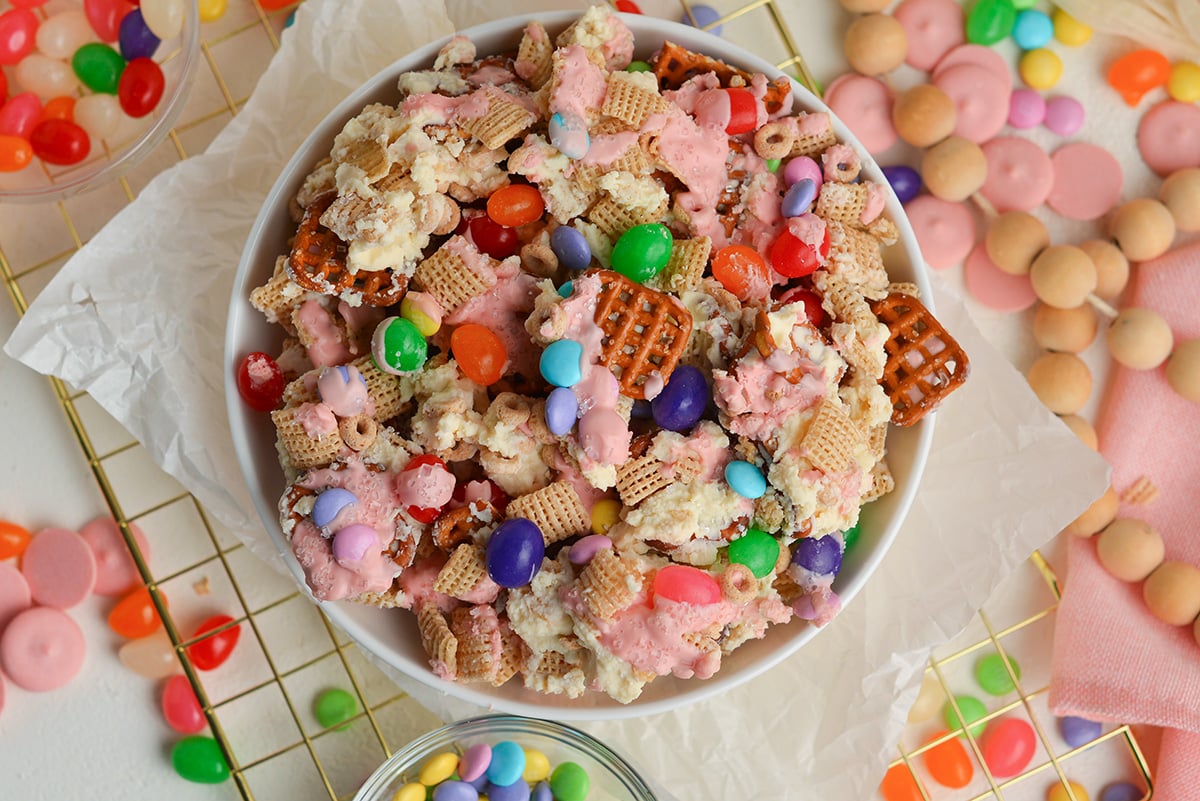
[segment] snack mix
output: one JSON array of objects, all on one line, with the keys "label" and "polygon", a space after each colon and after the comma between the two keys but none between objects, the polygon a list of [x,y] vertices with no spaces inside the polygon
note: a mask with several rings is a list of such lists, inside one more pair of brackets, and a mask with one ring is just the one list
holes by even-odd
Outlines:
[{"label": "snack mix", "polygon": [[736,647],[795,616],[823,625],[840,608],[833,584],[862,506],[893,489],[884,449],[888,422],[912,423],[966,377],[967,359],[906,286],[891,284],[881,254],[898,232],[884,215],[885,189],[860,176],[860,156],[836,138],[826,113],[794,112],[789,81],[750,74],[667,42],[649,63],[633,61],[633,34],[615,14],[596,6],[555,37],[537,22],[527,25],[518,52],[479,58],[469,39],[453,37],[429,70],[401,74],[397,105],[372,104],[348,122],[294,198],[295,239],[250,302],[286,333],[278,360],[256,354],[243,367],[243,389],[266,389],[288,487],[280,502],[280,521],[314,597],[411,610],[435,675],[447,680],[499,684],[515,679],[534,691],[577,697],[591,689],[629,703],[657,676],[708,678]]}]

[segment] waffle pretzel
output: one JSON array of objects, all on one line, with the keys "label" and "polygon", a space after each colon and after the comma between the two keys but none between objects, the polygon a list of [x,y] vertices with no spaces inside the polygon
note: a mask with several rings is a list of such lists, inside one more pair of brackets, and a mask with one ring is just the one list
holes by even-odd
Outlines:
[{"label": "waffle pretzel", "polygon": [[873,302],[871,306],[878,319],[889,328],[889,337],[885,345],[887,357],[881,382],[893,404],[892,423],[903,426],[911,425],[939,405],[943,399],[965,382],[969,372],[969,359],[961,347],[920,301],[908,295],[892,293],[882,300]]},{"label": "waffle pretzel", "polygon": [[604,333],[601,361],[617,377],[621,393],[633,399],[643,399],[645,395],[643,385],[649,374],[657,370],[664,382],[668,380],[685,348],[692,328],[691,314],[677,298],[641,285],[613,271],[595,270],[591,274],[599,275],[601,283],[594,320]]},{"label": "waffle pretzel", "polygon": [[388,270],[350,272],[346,262],[347,245],[320,222],[320,218],[335,200],[337,195],[330,193],[316,200],[306,209],[296,234],[287,263],[287,271],[292,280],[303,288],[329,295],[340,295],[348,292],[361,295],[363,302],[372,306],[388,306],[399,302],[406,292],[407,278]]},{"label": "waffle pretzel", "polygon": [[576,535],[587,532],[590,528],[590,518],[573,486],[568,481],[556,481],[541,489],[513,499],[508,505],[506,513],[509,518],[520,517],[532,521],[541,531],[546,545],[550,545]]},{"label": "waffle pretzel", "polygon": [[[748,86],[752,78],[751,74],[711,57],[688,50],[669,41],[664,43],[653,66],[653,71],[657,78],[661,89],[677,89],[691,77],[710,72],[715,74],[722,87]],[[786,77],[775,78],[768,86],[763,101],[768,114],[774,114],[791,101],[791,84]]]}]

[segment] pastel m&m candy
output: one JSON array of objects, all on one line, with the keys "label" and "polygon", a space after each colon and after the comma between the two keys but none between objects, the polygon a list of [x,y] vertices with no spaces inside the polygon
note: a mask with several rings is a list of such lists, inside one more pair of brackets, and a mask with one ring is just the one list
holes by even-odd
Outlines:
[{"label": "pastel m&m candy", "polygon": [[590,779],[587,773],[580,765],[570,761],[559,764],[550,776],[550,787],[556,801],[585,801],[590,791]]},{"label": "pastel m&m candy", "polygon": [[1012,37],[1019,47],[1024,50],[1030,50],[1043,47],[1049,43],[1053,36],[1053,24],[1051,18],[1045,13],[1036,9],[1027,9],[1019,12],[1016,16],[1012,32]]},{"label": "pastel m&m candy", "polygon": [[1193,103],[1200,100],[1200,65],[1189,61],[1179,61],[1172,65],[1167,85],[1168,94],[1174,100],[1185,103]]},{"label": "pastel m&m candy", "polygon": [[568,388],[560,386],[551,391],[547,397],[545,407],[546,424],[550,431],[557,436],[565,436],[575,424],[578,416],[579,402],[574,392]]},{"label": "pastel m&m candy", "polygon": [[733,460],[726,465],[724,473],[726,481],[733,490],[744,498],[755,499],[762,496],[766,490],[766,480],[759,468],[752,463],[742,460]]},{"label": "pastel m&m candy", "polygon": [[525,768],[525,753],[521,746],[509,739],[495,744],[492,748],[492,759],[487,769],[486,774],[490,783],[499,787],[506,787],[520,780]]},{"label": "pastel m&m candy", "polygon": [[1034,128],[1044,121],[1046,113],[1046,102],[1041,94],[1031,89],[1021,88],[1013,91],[1010,96],[1008,118],[1008,124],[1015,128],[1022,129]]},{"label": "pastel m&m candy", "polygon": [[770,574],[779,558],[781,547],[778,540],[766,532],[752,527],[747,530],[745,534],[731,541],[727,549],[728,556],[731,563],[741,564],[749,568],[755,578],[763,578]]},{"label": "pastel m&m candy", "polygon": [[1078,47],[1090,40],[1093,32],[1090,27],[1074,18],[1067,12],[1061,8],[1055,8],[1052,14],[1052,20],[1054,28],[1054,36],[1057,41],[1069,47]]},{"label": "pastel m&m candy", "polygon": [[698,423],[707,407],[710,393],[706,380],[700,370],[690,365],[679,365],[672,373],[667,383],[661,392],[650,401],[651,413],[656,423],[663,428],[674,431],[684,432],[689,430]]},{"label": "pastel m&m candy", "polygon": [[551,342],[544,350],[540,358],[539,369],[544,379],[553,386],[564,388],[573,386],[581,380],[583,348],[580,343],[567,339]]},{"label": "pastel m&m candy", "polygon": [[915,198],[920,193],[922,186],[920,174],[914,169],[906,165],[891,165],[881,168],[884,176],[902,204],[906,204]]},{"label": "pastel m&m candy", "polygon": [[1062,76],[1063,70],[1063,64],[1061,59],[1054,51],[1044,48],[1040,48],[1024,52],[1019,62],[1018,71],[1023,81],[1032,88],[1039,90],[1046,90],[1056,86]]},{"label": "pastel m&m candy", "polygon": [[797,540],[793,547],[792,563],[819,575],[828,575],[840,572],[842,561],[842,545],[834,535],[826,535],[819,538],[807,537]]},{"label": "pastel m&m candy", "polygon": [[558,226],[550,233],[550,245],[560,265],[574,271],[580,271],[586,269],[590,264],[592,255],[589,243],[584,235],[578,230],[569,226]]}]

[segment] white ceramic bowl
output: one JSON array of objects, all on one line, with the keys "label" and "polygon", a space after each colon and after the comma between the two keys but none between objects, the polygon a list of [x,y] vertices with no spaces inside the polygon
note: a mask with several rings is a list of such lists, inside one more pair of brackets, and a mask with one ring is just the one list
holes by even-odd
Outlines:
[{"label": "white ceramic bowl", "polygon": [[[302,587],[305,581],[277,521],[277,503],[286,486],[276,456],[274,428],[265,414],[251,410],[239,397],[234,378],[237,364],[248,352],[278,348],[282,333],[247,303],[250,290],[266,281],[295,228],[287,208],[312,165],[328,154],[333,139],[347,121],[371,102],[397,102],[396,76],[409,70],[428,68],[444,41],[438,41],[396,60],[336,107],[308,137],[288,163],[262,207],[249,238],[234,282],[226,341],[227,404],[231,427],[243,473],[266,529],[287,560]],[[412,614],[341,602],[322,604],[323,610],[367,651],[393,667],[438,690],[483,706],[520,715],[567,720],[612,719],[653,714],[709,697],[748,680],[797,652],[818,630],[798,619],[769,629],[764,639],[751,641],[723,659],[721,670],[710,680],[659,678],[648,685],[640,698],[625,706],[595,691],[575,700],[527,691],[515,680],[499,688],[441,681],[429,669]],[[888,439],[888,462],[896,481],[895,491],[864,508],[860,541],[847,555],[835,587],[844,604],[851,601],[877,567],[897,533],[917,489],[932,438],[933,418],[928,416],[910,429],[891,428]],[[621,15],[635,35],[636,57],[646,58],[666,40],[772,77],[781,74],[773,65],[715,36],[678,23],[637,15]],[[482,55],[516,48],[525,24],[537,17],[554,34],[579,15],[576,11],[509,18],[464,30]],[[884,255],[894,280],[916,282],[926,299],[931,293],[915,237],[894,194],[888,189],[887,213],[900,230],[900,242]],[[881,171],[845,126],[834,119],[834,131],[862,155],[864,176],[887,187]],[[797,108],[828,111],[813,94],[794,82]]]}]

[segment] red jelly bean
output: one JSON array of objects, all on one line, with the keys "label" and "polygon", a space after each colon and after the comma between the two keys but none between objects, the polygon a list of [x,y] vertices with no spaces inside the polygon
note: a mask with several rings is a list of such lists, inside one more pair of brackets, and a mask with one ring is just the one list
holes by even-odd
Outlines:
[{"label": "red jelly bean", "polygon": [[132,6],[123,0],[84,0],[84,10],[90,24],[100,39],[106,42],[113,42],[118,41],[120,24],[126,14],[132,10]]},{"label": "red jelly bean", "polygon": [[40,19],[31,11],[23,8],[13,8],[0,15],[0,65],[15,65],[35,49],[36,42],[36,34]]},{"label": "red jelly bean", "polygon": [[161,708],[165,720],[172,729],[186,735],[198,733],[206,728],[207,722],[193,689],[184,675],[173,675],[165,682],[161,702]]},{"label": "red jelly bean", "polygon": [[809,322],[816,328],[823,328],[828,321],[828,317],[822,306],[822,297],[814,291],[803,287],[794,287],[781,294],[777,301],[782,305],[794,303],[803,303]]},{"label": "red jelly bean", "polygon": [[265,10],[270,11],[284,8],[295,2],[295,0],[259,0],[259,5]]},{"label": "red jelly bean", "polygon": [[700,569],[685,565],[668,565],[657,572],[654,577],[653,586],[654,595],[678,602],[700,605],[706,605],[720,602],[722,598],[721,588],[714,578]]},{"label": "red jelly bean", "polygon": [[67,96],[60,96],[47,101],[43,110],[44,119],[56,119],[74,122],[74,114],[75,98]]},{"label": "red jelly bean", "polygon": [[907,765],[899,764],[890,768],[886,774],[880,786],[880,792],[887,801],[924,801],[924,797],[915,778]]},{"label": "red jelly bean", "polygon": [[239,393],[244,401],[255,411],[272,411],[280,404],[286,381],[276,362],[268,354],[260,352],[252,352],[245,357],[239,365],[236,378]]},{"label": "red jelly bean", "polygon": [[830,245],[829,231],[826,227],[819,252],[787,230],[783,231],[771,247],[770,256],[771,264],[775,271],[788,278],[802,277],[815,271],[827,256]]},{"label": "red jelly bean", "polygon": [[730,119],[726,126],[726,133],[730,135],[738,135],[755,130],[757,126],[757,103],[751,91],[744,88],[729,88],[724,90],[729,97],[730,107]]},{"label": "red jelly bean", "polygon": [[[410,506],[406,508],[410,515],[419,522],[428,524],[433,522],[439,515],[441,510],[437,508],[426,508],[414,506]],[[435,465],[445,468],[446,466],[443,460],[431,454],[423,454],[415,457],[406,464],[404,470],[408,471],[424,465]]]},{"label": "red jelly bean", "polygon": [[0,135],[0,172],[15,172],[21,170],[31,162],[34,155],[32,145],[25,139],[13,136]]},{"label": "red jelly bean", "polygon": [[493,220],[490,216],[482,214],[471,219],[469,226],[472,239],[479,250],[497,259],[504,259],[515,254],[520,246],[520,240],[515,229],[501,225]]},{"label": "red jelly bean", "polygon": [[1120,58],[1111,65],[1107,75],[1108,83],[1119,92],[1128,105],[1136,106],[1144,95],[1151,90],[1168,82],[1171,71],[1171,64],[1165,56],[1153,50],[1144,49],[1132,52]]},{"label": "red jelly bean", "polygon": [[489,198],[487,204],[487,214],[495,222],[501,225],[513,228],[533,222],[541,218],[545,210],[545,204],[540,192],[537,188],[527,184],[512,184],[496,191]]},{"label": "red jelly bean", "polygon": [[638,5],[632,0],[616,0],[615,5],[616,10],[620,12],[638,14],[642,14],[643,13]]},{"label": "red jelly bean", "polygon": [[7,78],[4,72],[0,70],[0,106],[3,106],[3,101],[7,98],[8,86]]},{"label": "red jelly bean", "polygon": [[984,733],[980,746],[983,757],[993,775],[1000,778],[1015,776],[1023,771],[1032,759],[1037,747],[1036,734],[1029,723],[1019,718],[1003,718],[992,723]]},{"label": "red jelly bean", "polygon": [[451,335],[451,351],[462,372],[473,381],[483,386],[488,386],[498,381],[502,377],[508,362],[507,352],[501,340],[489,328],[476,324],[466,324],[456,328]]},{"label": "red jelly bean", "polygon": [[0,521],[0,561],[21,556],[29,544],[31,537],[30,532],[22,526],[6,521]]},{"label": "red jelly bean", "polygon": [[161,621],[153,603],[149,590],[145,587],[140,587],[125,597],[113,608],[108,617],[108,624],[115,633],[128,639],[139,639],[154,633],[161,626]]},{"label": "red jelly bean", "polygon": [[769,291],[770,281],[766,262],[758,252],[752,248],[744,245],[730,245],[717,250],[713,256],[712,267],[713,276],[730,292],[742,301],[764,298]]},{"label": "red jelly bean", "polygon": [[121,74],[118,86],[118,100],[125,113],[134,118],[139,118],[147,115],[157,106],[163,95],[165,88],[165,79],[162,71],[158,64],[150,58],[138,57],[129,62]]},{"label": "red jelly bean", "polygon": [[48,163],[59,165],[70,165],[78,163],[84,159],[90,151],[90,140],[85,130],[74,123],[59,119],[48,119],[41,122],[35,127],[30,137],[30,142],[36,155]]},{"label": "red jelly bean", "polygon": [[41,121],[43,114],[42,104],[39,98],[31,92],[22,92],[14,96],[0,107],[0,135],[13,136],[28,140],[37,124]]},{"label": "red jelly bean", "polygon": [[[974,770],[970,757],[960,740],[953,738],[942,742],[923,753],[923,760],[926,768],[937,783],[950,788],[961,788],[970,783]],[[939,732],[928,741],[942,737],[946,732]]]},{"label": "red jelly bean", "polygon": [[187,653],[193,664],[199,670],[214,670],[227,660],[235,648],[240,636],[240,625],[231,626],[218,633],[204,637],[209,632],[222,628],[234,621],[229,615],[217,615],[210,618],[200,625],[192,635],[193,639],[205,637],[187,648]]}]

